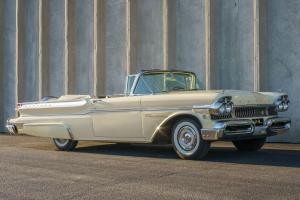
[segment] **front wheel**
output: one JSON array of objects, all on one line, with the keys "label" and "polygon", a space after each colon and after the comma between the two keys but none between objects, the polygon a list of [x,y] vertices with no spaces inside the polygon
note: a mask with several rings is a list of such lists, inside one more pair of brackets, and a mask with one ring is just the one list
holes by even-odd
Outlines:
[{"label": "front wheel", "polygon": [[69,139],[62,139],[54,138],[53,141],[58,150],[65,151],[70,151],[74,150],[78,143],[78,141]]},{"label": "front wheel", "polygon": [[266,139],[267,138],[262,138],[258,139],[254,139],[244,140],[232,141],[232,142],[236,148],[240,151],[256,151],[260,150],[265,143]]},{"label": "front wheel", "polygon": [[178,121],[173,125],[172,130],[172,141],[173,147],[178,156],[183,159],[189,159],[193,160],[196,159],[200,159],[206,156],[209,150],[210,146],[210,142],[206,141],[203,140],[200,134],[200,129],[201,131],[199,124],[194,121],[195,120],[190,119],[186,118],[188,119],[183,119]]}]

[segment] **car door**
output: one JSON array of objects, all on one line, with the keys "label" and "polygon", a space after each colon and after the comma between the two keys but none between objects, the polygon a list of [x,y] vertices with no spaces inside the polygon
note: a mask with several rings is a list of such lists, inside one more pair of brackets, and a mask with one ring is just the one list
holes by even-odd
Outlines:
[{"label": "car door", "polygon": [[144,134],[146,138],[146,139],[150,140],[153,136],[154,133],[158,130],[157,127],[169,116],[176,111],[177,106],[178,107],[176,103],[174,103],[173,99],[169,97],[171,95],[150,95],[146,96],[142,96],[141,99],[142,112],[143,128]]},{"label": "car door", "polygon": [[94,133],[96,137],[101,137],[104,139],[115,141],[119,140],[130,141],[139,141],[144,139],[142,128],[141,105],[141,96],[128,96],[124,97],[117,97],[100,99],[93,102],[95,107],[93,114],[93,121]]}]

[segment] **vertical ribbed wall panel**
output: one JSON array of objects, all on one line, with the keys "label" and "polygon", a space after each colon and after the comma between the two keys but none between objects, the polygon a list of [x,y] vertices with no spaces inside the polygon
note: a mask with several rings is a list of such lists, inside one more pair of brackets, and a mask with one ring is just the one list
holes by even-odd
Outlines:
[{"label": "vertical ribbed wall panel", "polygon": [[0,2],[0,25],[1,29],[0,34],[0,92],[0,131],[6,131],[4,128],[6,120],[10,117],[15,116],[15,107],[17,99],[17,92],[16,88],[17,84],[16,73],[16,1],[12,0],[4,0]]},{"label": "vertical ribbed wall panel", "polygon": [[[5,50],[4,45],[1,45],[0,48],[0,110],[2,111],[8,102],[4,101],[4,91],[3,93],[5,87],[4,84],[5,84],[4,77],[5,76],[4,71],[5,69],[3,61],[4,53]],[[4,19],[4,9],[5,5],[3,0],[1,3],[0,1],[0,27],[3,27],[5,22],[3,19]],[[7,117],[3,114],[0,114],[0,121],[1,119],[0,126],[0,131],[2,131],[5,129],[3,128],[5,124],[4,122],[4,118]],[[4,40],[4,36],[3,31],[0,31],[0,43],[3,44]]]},{"label": "vertical ribbed wall panel", "polygon": [[17,37],[18,43],[18,48],[17,52],[18,56],[18,61],[17,65],[18,69],[18,101],[36,101],[39,97],[39,53],[39,0],[30,0],[24,1],[20,0],[22,1],[18,1],[18,31]]},{"label": "vertical ribbed wall panel", "polygon": [[125,78],[127,74],[128,64],[127,60],[128,52],[127,54],[128,49],[127,48],[130,42],[128,38],[127,26],[129,25],[128,20],[129,11],[128,6],[129,1],[125,0],[108,0],[105,5],[106,15],[105,20],[106,24],[105,45],[105,64],[106,69],[105,72],[106,86],[106,90],[108,94],[117,93],[123,93],[124,87]]},{"label": "vertical ribbed wall panel", "polygon": [[106,8],[105,10],[106,1],[104,0],[94,0],[94,54],[94,64],[93,62],[94,68],[94,95],[103,95],[106,93],[105,90],[105,83],[106,79],[105,72],[106,67],[105,64],[106,63],[105,58],[105,47],[106,21],[105,23],[106,15]]},{"label": "vertical ribbed wall panel", "polygon": [[131,15],[130,13],[131,47],[131,72],[137,72],[141,69],[163,68],[164,61],[164,57],[163,52],[164,52],[163,29],[163,0],[131,0],[130,3],[131,4],[130,9]]},{"label": "vertical ribbed wall panel", "polygon": [[67,1],[67,8],[68,12],[67,17],[68,25],[67,23],[68,55],[68,93],[77,94],[94,94],[94,28],[94,15],[93,0],[75,0],[73,1]]},{"label": "vertical ribbed wall panel", "polygon": [[211,60],[212,88],[219,89],[241,89],[252,90],[254,89],[253,66],[253,21],[253,0],[245,0],[241,1],[237,0],[212,0],[211,3],[214,6],[211,13],[211,31],[212,35],[211,40],[213,45],[211,47],[211,56],[214,56]]},{"label": "vertical ribbed wall panel", "polygon": [[[198,76],[202,83],[205,84],[206,75],[205,66],[205,9],[204,0],[192,0],[188,1],[182,0],[177,0],[176,11],[176,40],[174,41],[176,44],[176,64],[175,68],[180,69],[194,71]],[[170,36],[173,33],[169,33]]]},{"label": "vertical ribbed wall panel", "polygon": [[42,79],[41,77],[42,85],[42,96],[62,96],[65,92],[65,83],[64,79],[65,67],[65,52],[64,47],[65,43],[65,39],[64,35],[65,29],[64,19],[65,13],[64,1],[58,0],[44,0],[42,1],[41,30],[41,48],[42,54],[41,61]]},{"label": "vertical ribbed wall panel", "polygon": [[265,64],[262,67],[261,76],[263,77],[261,80],[261,89],[267,91],[280,91],[287,92],[291,100],[290,110],[282,115],[292,117],[292,129],[289,134],[270,138],[271,141],[300,142],[300,137],[299,133],[300,125],[300,120],[299,111],[297,107],[300,103],[299,93],[300,89],[300,83],[299,79],[300,75],[300,64],[299,60],[300,56],[300,39],[299,35],[300,31],[300,26],[299,22],[300,16],[299,12],[300,8],[300,1],[289,1],[271,0],[273,1],[268,0],[266,6],[266,32],[263,38],[265,41],[265,47],[262,51],[267,52]]}]

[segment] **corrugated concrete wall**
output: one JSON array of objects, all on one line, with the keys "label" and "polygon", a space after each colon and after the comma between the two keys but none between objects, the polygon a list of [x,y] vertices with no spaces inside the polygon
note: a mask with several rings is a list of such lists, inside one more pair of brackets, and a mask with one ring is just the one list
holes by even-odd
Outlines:
[{"label": "corrugated concrete wall", "polygon": [[37,100],[43,96],[52,95],[56,96],[77,93],[95,95],[117,93],[122,93],[126,75],[142,69],[158,68],[191,70],[196,72],[207,89],[240,89],[262,91],[274,91],[281,90],[289,92],[292,101],[291,108],[285,115],[292,116],[293,126],[290,134],[280,137],[274,137],[270,141],[300,142],[300,116],[296,106],[300,101],[297,95],[300,88],[300,83],[297,79],[300,75],[300,40],[299,35],[300,1],[261,0],[75,0],[0,0],[0,109],[0,131],[4,131],[5,120],[13,115],[16,102]]},{"label": "corrugated concrete wall", "polygon": [[291,133],[286,135],[275,138],[276,140],[288,142],[300,142],[300,117],[299,110],[300,100],[299,96],[300,86],[300,36],[300,1],[296,0],[287,1],[275,0],[264,1],[263,9],[264,9],[266,13],[263,31],[265,32],[261,38],[263,45],[262,44],[263,63],[261,63],[261,70],[260,74],[261,90],[275,91],[281,89],[288,92],[292,103],[291,108],[285,115],[292,118],[292,129]]}]

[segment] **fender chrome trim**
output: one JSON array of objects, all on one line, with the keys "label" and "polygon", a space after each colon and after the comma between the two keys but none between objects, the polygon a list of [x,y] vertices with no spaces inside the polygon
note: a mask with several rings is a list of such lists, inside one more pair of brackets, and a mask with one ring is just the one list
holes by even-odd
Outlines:
[{"label": "fender chrome trim", "polygon": [[78,107],[83,106],[87,104],[87,100],[83,99],[79,100],[73,101],[68,101],[62,102],[64,101],[48,102],[40,102],[24,103],[20,105],[19,109],[27,109],[44,108],[61,108]]},{"label": "fender chrome trim", "polygon": [[163,120],[160,123],[155,129],[150,138],[151,143],[152,142],[159,132],[160,130],[164,125],[166,123],[173,118],[181,115],[189,115],[193,117],[196,117],[198,119],[197,115],[193,114],[195,113],[190,112],[186,112],[182,111],[183,112],[173,113],[168,116]]}]

